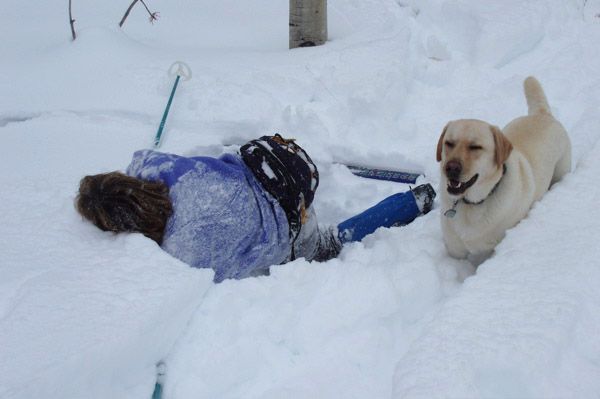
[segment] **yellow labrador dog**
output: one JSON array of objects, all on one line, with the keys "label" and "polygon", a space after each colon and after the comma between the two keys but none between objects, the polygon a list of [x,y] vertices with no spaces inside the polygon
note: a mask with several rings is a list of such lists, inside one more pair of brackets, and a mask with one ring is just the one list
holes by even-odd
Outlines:
[{"label": "yellow labrador dog", "polygon": [[456,258],[468,258],[473,264],[479,264],[491,254],[496,246],[504,237],[506,230],[516,225],[528,212],[533,203],[541,198],[551,185],[562,178],[571,169],[571,144],[565,129],[553,116],[540,83],[534,77],[528,77],[523,84],[528,107],[528,115],[512,120],[503,130],[480,120],[459,120],[448,122],[441,135],[437,147],[437,161],[441,163],[440,193],[442,210],[441,221],[445,245],[450,255]]}]

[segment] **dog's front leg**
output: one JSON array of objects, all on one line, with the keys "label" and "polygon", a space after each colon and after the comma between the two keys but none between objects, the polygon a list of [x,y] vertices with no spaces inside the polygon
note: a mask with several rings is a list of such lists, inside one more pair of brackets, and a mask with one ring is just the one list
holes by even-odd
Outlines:
[{"label": "dog's front leg", "polygon": [[446,249],[450,256],[454,258],[461,259],[466,259],[469,253],[465,245],[461,239],[451,226],[450,226],[448,220],[443,220],[447,217],[443,216],[442,222],[443,236]]}]

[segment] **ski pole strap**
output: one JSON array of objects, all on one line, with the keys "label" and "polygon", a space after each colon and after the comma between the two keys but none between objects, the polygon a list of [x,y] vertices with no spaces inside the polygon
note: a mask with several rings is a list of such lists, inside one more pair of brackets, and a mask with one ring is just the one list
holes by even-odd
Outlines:
[{"label": "ski pole strap", "polygon": [[154,144],[155,148],[159,147],[164,127],[172,101],[174,97],[175,92],[180,79],[180,75],[177,75],[175,82],[173,87],[166,107],[161,121],[157,132],[155,137]]}]

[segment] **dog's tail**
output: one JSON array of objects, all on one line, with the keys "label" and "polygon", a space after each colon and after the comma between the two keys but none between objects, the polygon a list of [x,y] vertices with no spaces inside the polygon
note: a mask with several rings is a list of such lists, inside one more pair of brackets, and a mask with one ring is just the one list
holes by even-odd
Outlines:
[{"label": "dog's tail", "polygon": [[527,101],[528,109],[528,114],[533,115],[542,113],[551,114],[550,108],[543,90],[539,82],[536,78],[530,76],[525,79],[524,84],[524,88],[525,96]]}]

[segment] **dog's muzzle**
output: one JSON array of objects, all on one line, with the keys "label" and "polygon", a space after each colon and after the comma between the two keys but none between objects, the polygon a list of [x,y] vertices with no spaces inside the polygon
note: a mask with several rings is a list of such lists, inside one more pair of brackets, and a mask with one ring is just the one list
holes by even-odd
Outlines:
[{"label": "dog's muzzle", "polygon": [[447,192],[452,195],[458,195],[462,194],[475,183],[478,178],[478,174],[476,174],[466,182],[461,182],[457,179],[455,179],[448,177]]},{"label": "dog's muzzle", "polygon": [[460,182],[460,176],[462,173],[462,163],[457,160],[449,160],[445,165],[444,169],[446,176],[448,180],[447,191],[452,195],[459,195],[463,193],[470,187],[474,184],[478,177],[478,174],[474,175],[472,178],[465,182]]}]

